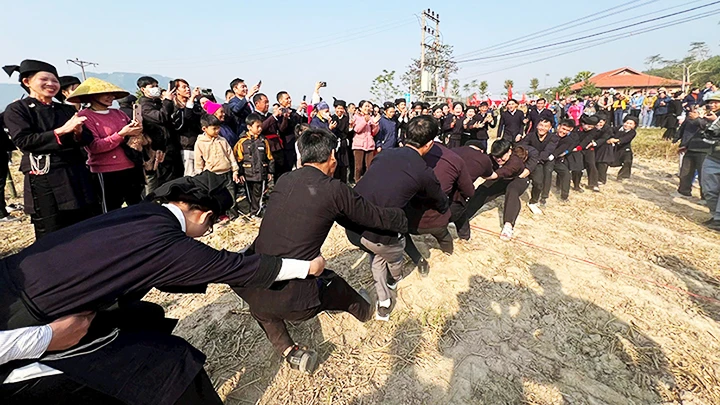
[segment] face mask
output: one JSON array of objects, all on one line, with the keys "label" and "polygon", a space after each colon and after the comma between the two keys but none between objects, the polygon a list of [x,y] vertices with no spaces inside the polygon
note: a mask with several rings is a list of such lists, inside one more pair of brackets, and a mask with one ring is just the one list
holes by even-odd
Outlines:
[{"label": "face mask", "polygon": [[157,98],[161,96],[162,90],[158,87],[153,87],[147,90],[147,92],[149,97],[153,98]]}]

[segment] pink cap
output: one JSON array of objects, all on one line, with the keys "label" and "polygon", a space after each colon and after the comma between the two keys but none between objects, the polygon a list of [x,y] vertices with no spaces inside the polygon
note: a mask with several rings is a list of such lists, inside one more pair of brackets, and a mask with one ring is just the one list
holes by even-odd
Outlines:
[{"label": "pink cap", "polygon": [[222,106],[223,105],[209,101],[205,104],[204,108],[208,114],[213,114],[222,107]]}]

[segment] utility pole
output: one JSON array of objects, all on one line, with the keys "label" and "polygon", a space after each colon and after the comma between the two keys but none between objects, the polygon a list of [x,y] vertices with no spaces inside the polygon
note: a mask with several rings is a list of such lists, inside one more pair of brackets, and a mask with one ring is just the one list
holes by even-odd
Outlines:
[{"label": "utility pole", "polygon": [[86,80],[85,67],[86,66],[96,66],[99,64],[97,63],[79,60],[78,58],[73,59],[75,60],[70,59],[66,60],[66,63],[72,63],[80,67],[82,72],[83,80]]},{"label": "utility pole", "polygon": [[[422,11],[421,18],[421,58],[420,62],[421,88],[420,100],[425,100],[426,92],[432,92],[429,82],[430,72],[426,72],[426,54],[427,50],[434,52],[433,63],[435,82],[435,96],[440,95],[439,77],[438,56],[440,48],[439,14],[429,9]],[[435,23],[435,28],[428,27],[428,20]]]}]

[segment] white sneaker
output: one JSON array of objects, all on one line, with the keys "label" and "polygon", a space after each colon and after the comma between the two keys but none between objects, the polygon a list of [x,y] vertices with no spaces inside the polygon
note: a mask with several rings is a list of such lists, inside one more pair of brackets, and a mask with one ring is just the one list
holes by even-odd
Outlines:
[{"label": "white sneaker", "polygon": [[533,214],[536,215],[542,215],[543,213],[538,204],[534,203],[528,203],[528,207]]},{"label": "white sneaker", "polygon": [[512,239],[513,235],[513,226],[508,223],[509,224],[505,224],[500,235],[500,239],[504,241],[509,241]]}]

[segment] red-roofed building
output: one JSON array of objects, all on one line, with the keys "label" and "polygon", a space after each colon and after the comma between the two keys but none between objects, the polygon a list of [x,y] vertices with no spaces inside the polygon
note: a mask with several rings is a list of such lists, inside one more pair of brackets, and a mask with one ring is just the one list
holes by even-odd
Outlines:
[{"label": "red-roofed building", "polygon": [[[625,92],[627,88],[630,93],[639,90],[657,89],[664,86],[670,92],[680,90],[683,85],[682,81],[664,78],[645,74],[628,67],[625,67],[615,70],[598,74],[587,80],[600,89],[605,90],[614,89],[621,92]],[[585,82],[574,83],[571,87],[571,91],[579,91]]]}]

